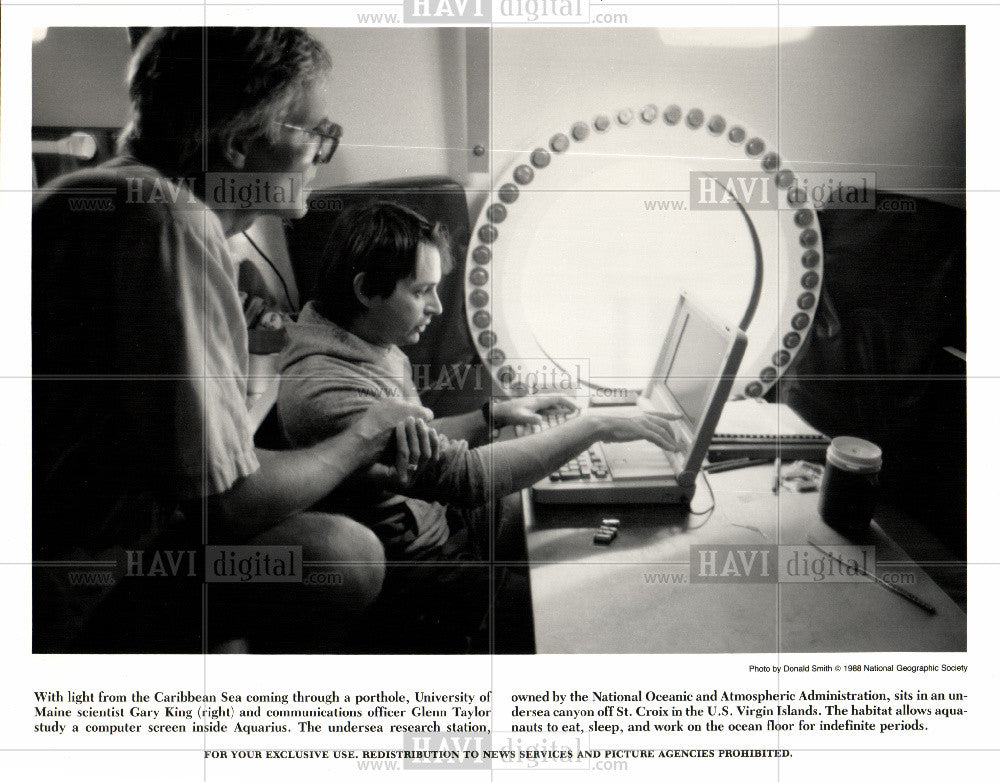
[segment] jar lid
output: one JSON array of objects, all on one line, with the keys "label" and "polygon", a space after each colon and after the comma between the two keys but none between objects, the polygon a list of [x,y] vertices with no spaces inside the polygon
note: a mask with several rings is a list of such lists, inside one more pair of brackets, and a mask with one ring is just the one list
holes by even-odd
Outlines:
[{"label": "jar lid", "polygon": [[839,468],[850,472],[867,473],[879,472],[882,465],[882,451],[878,446],[866,440],[857,437],[841,436],[833,439],[827,450],[827,460]]}]

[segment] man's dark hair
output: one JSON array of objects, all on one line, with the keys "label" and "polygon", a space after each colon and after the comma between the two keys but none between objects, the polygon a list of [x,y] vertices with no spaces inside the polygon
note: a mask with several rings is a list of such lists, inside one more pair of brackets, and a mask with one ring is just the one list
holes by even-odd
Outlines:
[{"label": "man's dark hair", "polygon": [[121,150],[172,175],[196,175],[217,165],[218,156],[235,138],[247,142],[266,136],[276,138],[281,129],[275,124],[285,119],[312,83],[326,75],[333,65],[323,44],[299,28],[197,27],[153,28],[139,37],[128,71],[131,117],[118,142]]},{"label": "man's dark hair", "polygon": [[377,201],[368,204],[351,207],[342,212],[333,229],[323,254],[322,267],[316,298],[320,314],[346,328],[364,307],[354,293],[353,280],[360,273],[365,273],[362,290],[366,295],[386,297],[391,295],[399,281],[415,274],[418,245],[422,243],[431,244],[440,251],[442,274],[448,273],[453,265],[447,229],[441,224],[431,222],[417,212],[393,202]]}]

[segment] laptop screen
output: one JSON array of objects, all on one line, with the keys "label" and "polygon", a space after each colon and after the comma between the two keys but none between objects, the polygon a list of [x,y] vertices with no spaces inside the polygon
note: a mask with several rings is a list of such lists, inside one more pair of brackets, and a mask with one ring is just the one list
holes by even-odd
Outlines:
[{"label": "laptop screen", "polygon": [[688,309],[683,315],[683,321],[678,325],[680,332],[673,355],[669,359],[665,371],[664,384],[675,400],[692,430],[696,428],[711,401],[728,348],[729,339],[726,333]]}]

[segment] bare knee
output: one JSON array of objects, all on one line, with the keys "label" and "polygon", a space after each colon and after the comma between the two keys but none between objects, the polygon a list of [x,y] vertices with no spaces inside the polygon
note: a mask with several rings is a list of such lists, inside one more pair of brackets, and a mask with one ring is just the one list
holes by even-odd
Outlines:
[{"label": "bare knee", "polygon": [[384,579],[386,567],[383,547],[372,531],[346,516],[314,512],[309,512],[296,515],[257,537],[254,542],[261,545],[294,545],[302,547],[305,583],[316,588],[330,587],[342,598],[348,598],[359,611],[371,604],[378,597]]},{"label": "bare knee", "polygon": [[333,571],[335,575],[340,574],[344,580],[342,586],[349,592],[355,595],[361,608],[369,606],[379,596],[386,572],[386,560],[382,544],[370,529],[345,516],[316,513],[302,514],[311,518],[306,521],[308,531],[303,540],[303,561],[325,562],[330,564],[316,567],[318,571]]}]

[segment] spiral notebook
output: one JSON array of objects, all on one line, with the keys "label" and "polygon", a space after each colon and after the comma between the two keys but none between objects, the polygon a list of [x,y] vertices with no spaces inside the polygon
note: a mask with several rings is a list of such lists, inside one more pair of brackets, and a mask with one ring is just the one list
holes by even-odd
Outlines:
[{"label": "spiral notebook", "polygon": [[780,403],[774,404],[764,403],[754,399],[744,399],[729,402],[724,406],[708,452],[708,461],[720,461],[738,457],[797,460],[823,461],[830,439],[809,425],[802,417],[786,404]]}]

